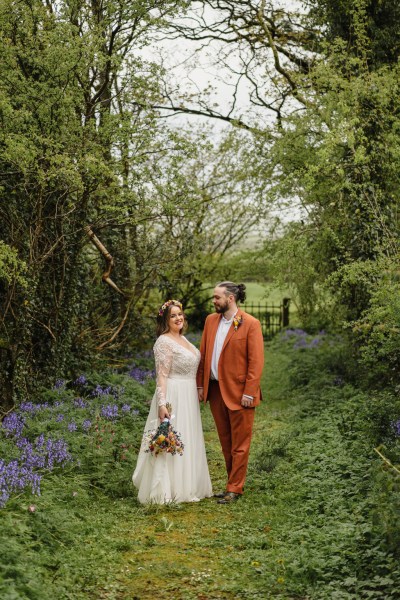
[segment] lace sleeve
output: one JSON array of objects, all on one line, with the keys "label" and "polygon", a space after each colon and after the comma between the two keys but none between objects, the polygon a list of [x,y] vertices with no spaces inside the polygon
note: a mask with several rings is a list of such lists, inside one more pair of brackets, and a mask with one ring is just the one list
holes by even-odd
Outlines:
[{"label": "lace sleeve", "polygon": [[154,351],[156,371],[156,395],[158,406],[162,406],[166,405],[166,395],[167,379],[172,365],[173,353],[173,348],[167,341],[160,336],[154,346]]}]

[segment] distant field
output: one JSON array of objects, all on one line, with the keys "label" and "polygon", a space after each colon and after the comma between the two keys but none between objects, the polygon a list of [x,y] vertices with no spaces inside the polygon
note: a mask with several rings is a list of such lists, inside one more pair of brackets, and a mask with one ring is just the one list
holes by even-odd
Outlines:
[{"label": "distant field", "polygon": [[250,303],[252,302],[256,303],[260,302],[265,303],[279,304],[284,297],[289,297],[287,292],[278,290],[270,284],[264,284],[262,285],[258,283],[253,282],[245,283],[246,287],[247,300],[246,301]]}]

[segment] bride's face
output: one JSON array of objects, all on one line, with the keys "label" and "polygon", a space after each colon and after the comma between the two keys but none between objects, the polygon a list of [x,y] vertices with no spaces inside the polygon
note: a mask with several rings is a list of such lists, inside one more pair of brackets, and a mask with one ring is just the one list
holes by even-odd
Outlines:
[{"label": "bride's face", "polygon": [[182,310],[177,306],[172,306],[170,312],[168,325],[169,327],[169,331],[174,334],[178,333],[182,330],[184,323],[184,315]]}]

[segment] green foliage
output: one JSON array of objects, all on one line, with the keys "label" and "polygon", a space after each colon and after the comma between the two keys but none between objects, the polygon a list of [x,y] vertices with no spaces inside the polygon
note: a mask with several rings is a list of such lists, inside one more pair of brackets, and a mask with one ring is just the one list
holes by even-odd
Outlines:
[{"label": "green foliage", "polygon": [[[1,306],[2,320],[0,337],[7,352],[0,353],[0,383],[5,391],[1,401],[4,410],[42,384],[48,385],[60,373],[71,375],[75,370],[116,361],[150,337],[157,307],[171,293],[180,297],[186,306],[200,303],[199,282],[211,277],[224,254],[258,217],[263,205],[262,190],[266,185],[245,174],[252,157],[250,139],[232,132],[211,143],[209,131],[179,131],[168,128],[149,105],[160,103],[163,68],[141,57],[143,47],[165,20],[186,4],[181,2],[117,2],[69,4],[36,1],[20,3],[16,9],[10,1],[0,7],[0,120],[2,125],[0,136],[0,236],[4,241],[0,247]],[[108,252],[116,265],[110,276],[123,294],[102,283]],[[103,255],[91,245],[85,231],[90,225],[106,248]]]},{"label": "green foliage", "polygon": [[303,223],[285,225],[283,237],[265,245],[264,254],[268,273],[292,288],[291,296],[298,306],[301,322],[307,327],[341,327],[352,321],[355,341],[359,346],[363,364],[383,382],[396,380],[398,369],[396,339],[398,324],[398,309],[396,301],[397,289],[399,223],[398,212],[399,163],[398,112],[398,64],[393,60],[394,38],[378,41],[376,25],[384,11],[390,11],[396,23],[399,11],[387,3],[374,8],[369,2],[357,1],[340,3],[318,2],[315,9],[328,27],[329,44],[321,47],[321,53],[310,72],[298,78],[299,86],[310,85],[315,96],[309,95],[303,111],[293,113],[286,120],[273,148],[276,163],[281,165],[275,180],[283,198],[301,203]]},{"label": "green foliage", "polygon": [[2,280],[9,284],[13,282],[25,287],[27,284],[24,274],[26,270],[26,264],[18,259],[17,252],[2,241],[0,239],[0,280]]},{"label": "green foliage", "polygon": [[[121,539],[110,544],[107,533],[113,525],[113,507],[116,498],[126,506],[125,510],[132,510],[125,498],[131,496],[133,463],[141,441],[144,420],[148,410],[148,404],[154,389],[154,383],[150,378],[143,386],[127,375],[91,373],[84,384],[59,383],[55,389],[43,391],[40,404],[33,412],[28,405],[24,413],[25,419],[24,435],[32,443],[41,433],[47,438],[66,440],[74,461],[63,469],[59,468],[43,475],[40,497],[31,495],[28,490],[11,498],[2,512],[2,524],[0,530],[2,553],[0,568],[0,594],[2,598],[38,598],[70,597],[77,585],[89,592],[98,586],[97,573],[106,571],[110,559],[116,560],[120,551],[129,548],[129,541]],[[15,458],[15,444],[0,431],[1,457],[7,461]],[[118,407],[118,415],[111,419],[103,409],[109,405]],[[94,556],[82,563],[82,556],[86,556],[86,548],[96,548]]]},{"label": "green foliage", "polygon": [[399,336],[400,332],[400,286],[396,265],[390,264],[381,264],[381,270],[379,274],[371,284],[370,289],[370,306],[365,310],[360,319],[352,324],[352,330],[360,346],[359,350],[362,362],[367,368],[369,372],[369,381],[387,384],[399,384],[400,362]]},{"label": "green foliage", "polygon": [[[396,598],[400,575],[397,556],[400,523],[398,519],[399,501],[399,481],[395,473],[388,471],[373,450],[375,445],[385,443],[391,459],[396,463],[400,458],[400,445],[392,424],[400,415],[400,407],[393,394],[361,391],[351,383],[354,375],[349,367],[350,348],[346,351],[346,340],[323,335],[321,341],[314,345],[315,336],[304,336],[304,332],[297,330],[293,333],[273,343],[273,352],[277,354],[273,364],[274,376],[287,381],[285,410],[289,425],[283,434],[278,430],[263,442],[253,468],[258,485],[270,490],[275,501],[268,509],[270,520],[280,535],[272,535],[276,551],[281,550],[285,566],[285,591],[290,594],[306,594],[313,598],[354,598],[359,597]],[[264,581],[269,582],[268,569],[263,569]],[[280,388],[272,388],[272,402]],[[292,494],[286,493],[288,480]]]},{"label": "green foliage", "polygon": [[399,49],[399,35],[400,13],[398,4],[390,0],[382,0],[376,3],[361,0],[316,0],[311,8],[310,16],[313,21],[326,27],[327,38],[332,42],[339,38],[344,39],[355,51],[357,47],[354,32],[361,27],[357,24],[361,21],[368,36],[370,49],[370,60],[377,64],[397,61]]}]

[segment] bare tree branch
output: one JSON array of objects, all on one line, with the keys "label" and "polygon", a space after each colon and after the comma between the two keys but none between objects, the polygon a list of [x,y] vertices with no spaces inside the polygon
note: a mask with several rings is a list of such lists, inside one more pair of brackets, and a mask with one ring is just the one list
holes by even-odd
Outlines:
[{"label": "bare tree branch", "polygon": [[86,226],[85,231],[90,239],[91,241],[104,257],[108,265],[107,269],[102,276],[102,280],[109,285],[115,290],[122,295],[125,296],[124,292],[122,292],[116,284],[111,280],[110,275],[112,270],[114,266],[114,261],[112,256],[94,233],[90,226]]}]

